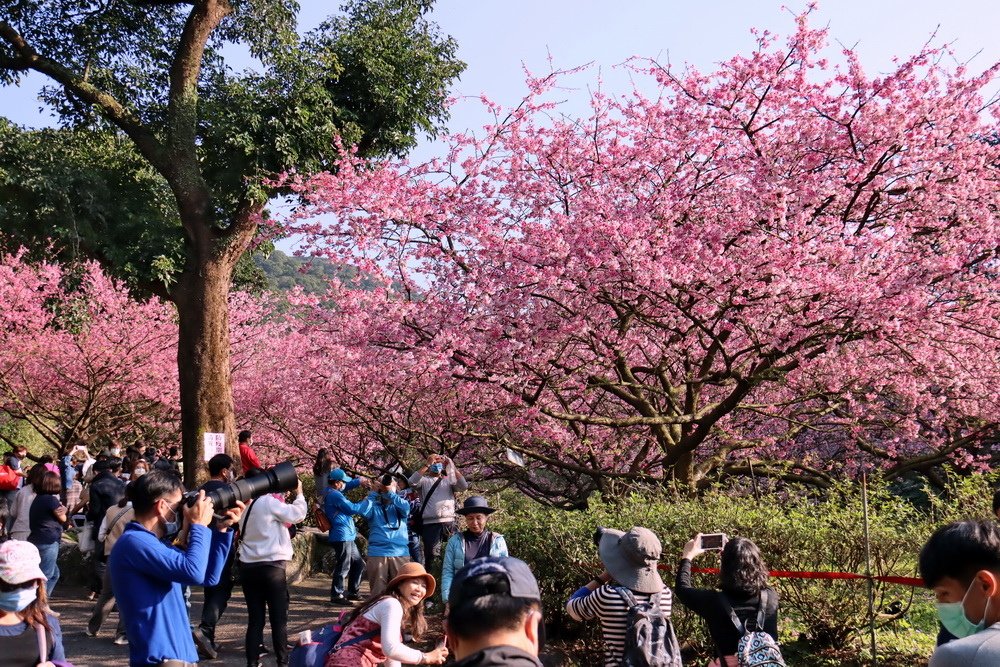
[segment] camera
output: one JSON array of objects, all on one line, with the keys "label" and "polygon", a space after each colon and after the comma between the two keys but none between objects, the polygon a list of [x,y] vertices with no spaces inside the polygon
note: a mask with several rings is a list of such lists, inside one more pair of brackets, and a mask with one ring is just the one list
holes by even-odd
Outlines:
[{"label": "camera", "polygon": [[380,479],[381,485],[385,487],[389,487],[393,482],[395,478],[392,473],[385,473]]},{"label": "camera", "polygon": [[[291,491],[297,487],[298,481],[295,469],[291,462],[286,461],[266,470],[253,477],[241,479],[221,488],[208,492],[205,496],[213,501],[215,513],[223,512],[235,506],[237,501],[248,502],[266,494]],[[190,491],[184,495],[184,500],[188,506],[194,505],[198,496],[198,491]]]}]

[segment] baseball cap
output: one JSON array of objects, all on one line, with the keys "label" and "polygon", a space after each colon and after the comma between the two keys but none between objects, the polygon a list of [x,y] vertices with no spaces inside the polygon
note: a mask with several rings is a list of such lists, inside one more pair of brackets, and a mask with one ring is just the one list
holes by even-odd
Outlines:
[{"label": "baseball cap", "polygon": [[40,555],[36,546],[29,542],[17,540],[9,540],[0,545],[0,578],[8,584],[15,585],[38,579],[48,580],[40,568]]},{"label": "baseball cap", "polygon": [[334,468],[336,469],[331,470],[328,476],[328,481],[338,482],[342,481],[346,483],[351,482],[351,478],[347,475],[343,469],[339,468]]},{"label": "baseball cap", "polygon": [[[541,601],[541,596],[537,581],[529,567],[524,561],[511,557],[485,557],[472,560],[456,574],[452,582],[448,599],[452,609],[456,609],[467,602],[488,595],[505,595],[510,597]],[[485,581],[485,575],[502,575],[503,581]]]}]

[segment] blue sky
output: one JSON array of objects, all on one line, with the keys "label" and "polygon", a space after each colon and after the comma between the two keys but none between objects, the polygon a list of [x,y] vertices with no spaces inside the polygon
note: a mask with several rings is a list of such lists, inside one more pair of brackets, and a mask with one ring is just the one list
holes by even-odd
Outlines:
[{"label": "blue sky", "polygon": [[[807,3],[785,0],[791,9],[784,9],[780,0],[619,0],[615,5],[605,0],[438,0],[432,16],[443,32],[456,37],[460,56],[469,66],[452,91],[460,100],[452,110],[451,131],[479,128],[489,121],[478,100],[481,93],[506,106],[515,105],[525,94],[523,67],[537,74],[592,63],[590,70],[572,79],[578,90],[567,90],[563,113],[586,114],[587,87],[596,85],[599,77],[605,93],[629,92],[632,86],[627,71],[617,66],[633,56],[651,57],[678,65],[688,62],[706,72],[719,62],[753,47],[752,26],[787,36],[794,28],[793,13],[803,10]],[[950,43],[961,61],[971,61],[972,70],[981,70],[1000,60],[1000,40],[996,35],[1000,19],[1000,4],[994,0],[828,0],[819,4],[810,21],[830,29],[831,53],[834,57],[842,45],[856,47],[869,74],[889,70],[893,57],[913,54],[936,32],[935,43]],[[52,123],[52,118],[38,112],[37,91],[43,79],[33,75],[20,88],[4,90],[0,101],[0,114],[29,127]],[[301,0],[300,28],[308,30],[324,19],[335,2],[324,0]],[[424,140],[412,157],[418,161],[441,153],[440,145]],[[234,50],[231,61],[236,68],[252,65],[246,55]]]},{"label": "blue sky", "polygon": [[[752,48],[751,26],[787,35],[793,28],[792,12],[802,9],[806,3],[787,2],[791,9],[783,9],[780,1],[760,0],[630,0],[620,0],[614,5],[606,0],[438,0],[433,17],[444,32],[457,38],[461,57],[469,67],[453,91],[461,100],[453,110],[450,126],[454,131],[475,128],[487,121],[477,100],[482,93],[503,104],[513,105],[525,94],[523,66],[536,73],[548,72],[550,55],[557,69],[593,63],[593,68],[577,80],[581,88],[579,96],[569,91],[566,112],[583,111],[587,85],[594,85],[600,75],[605,93],[626,92],[631,86],[626,72],[616,66],[632,56],[648,56],[678,64],[689,62],[704,70],[734,54]],[[869,73],[889,69],[892,56],[912,54],[937,30],[937,42],[952,42],[959,57],[982,69],[1000,59],[1000,41],[996,34],[1000,19],[1000,2],[983,0],[826,0],[813,15],[814,25],[829,25],[834,50],[840,44],[856,46]],[[33,75],[18,89],[6,89],[0,99],[0,114],[31,127],[52,122],[39,112],[35,97],[42,78]],[[301,27],[306,30],[322,20],[334,3],[327,0],[302,0]],[[232,61],[249,64],[249,60],[237,52]],[[434,146],[424,146],[419,154],[434,152]]]}]

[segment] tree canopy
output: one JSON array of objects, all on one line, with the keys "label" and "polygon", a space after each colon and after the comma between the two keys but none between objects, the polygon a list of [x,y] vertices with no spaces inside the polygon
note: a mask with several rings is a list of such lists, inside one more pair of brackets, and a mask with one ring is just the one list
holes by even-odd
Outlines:
[{"label": "tree canopy", "polygon": [[[51,75],[56,81],[43,89],[43,100],[56,111],[64,130],[23,131],[5,122],[0,128],[0,188],[0,228],[17,242],[62,241],[136,284],[169,286],[184,264],[184,235],[170,185],[162,173],[171,170],[165,150],[183,140],[171,125],[170,109],[183,103],[171,91],[171,79],[184,64],[175,52],[177,40],[189,22],[191,2],[136,2],[97,4],[87,1],[27,3],[9,0],[0,4],[0,83],[17,83],[29,68]],[[296,32],[297,3],[257,0],[234,3],[205,48],[189,140],[212,200],[212,224],[224,228],[242,204],[265,201],[278,193],[263,182],[283,172],[311,173],[335,166],[336,144],[357,146],[362,156],[401,155],[415,144],[420,133],[436,135],[447,117],[446,99],[449,83],[463,71],[454,39],[442,36],[425,16],[433,4],[424,0],[352,1],[340,13],[302,36]],[[237,44],[247,47],[259,66],[236,71],[223,58],[224,47]]]}]

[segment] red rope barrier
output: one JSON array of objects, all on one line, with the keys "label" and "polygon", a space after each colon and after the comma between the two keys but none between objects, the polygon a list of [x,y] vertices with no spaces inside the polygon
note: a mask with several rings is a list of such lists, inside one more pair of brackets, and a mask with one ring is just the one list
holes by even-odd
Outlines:
[{"label": "red rope barrier", "polygon": [[[868,580],[868,576],[861,574],[841,572],[816,572],[772,570],[769,575],[775,578],[818,579],[823,580],[850,580],[857,579]],[[918,577],[908,577],[888,575],[879,575],[870,577],[872,580],[887,583],[918,587],[925,586],[923,579]],[[692,572],[704,574],[719,574],[719,568],[708,568],[692,567]],[[663,571],[671,571],[673,567],[662,563],[658,568]]]}]

